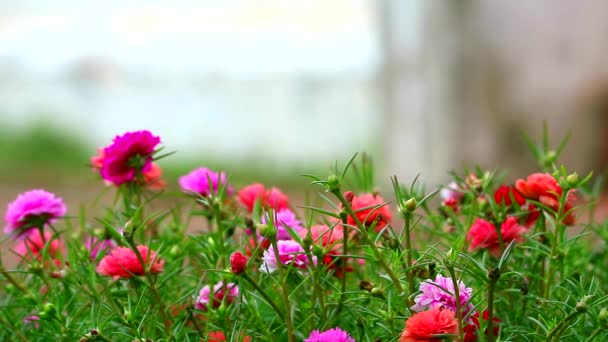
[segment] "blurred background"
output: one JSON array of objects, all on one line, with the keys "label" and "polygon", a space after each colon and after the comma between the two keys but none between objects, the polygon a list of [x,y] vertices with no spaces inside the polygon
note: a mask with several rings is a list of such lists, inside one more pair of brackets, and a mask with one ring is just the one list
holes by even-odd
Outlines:
[{"label": "blurred background", "polygon": [[376,158],[379,182],[387,183],[389,175],[396,174],[407,184],[418,172],[427,184],[445,183],[450,169],[462,170],[462,165],[509,169],[511,178],[522,177],[536,167],[521,138],[522,131],[538,139],[545,120],[555,144],[572,129],[572,138],[562,161],[580,173],[605,168],[608,157],[608,1],[537,0],[533,1],[345,0],[106,1],[46,1],[24,0],[0,2],[0,202],[7,203],[26,188],[43,187],[66,198],[71,205],[94,198],[104,186],[88,169],[88,158],[117,135],[129,130],[148,129],[161,136],[166,149],[178,153],[160,162],[169,184],[175,189],[177,176],[202,165],[229,170],[237,186],[256,180],[289,188],[309,182],[297,175],[316,172],[326,176],[334,160],[345,161],[357,151],[367,151]]}]

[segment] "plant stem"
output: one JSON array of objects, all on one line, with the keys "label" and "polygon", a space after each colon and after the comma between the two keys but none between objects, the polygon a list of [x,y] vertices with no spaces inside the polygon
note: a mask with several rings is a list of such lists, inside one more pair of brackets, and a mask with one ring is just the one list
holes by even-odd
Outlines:
[{"label": "plant stem", "polygon": [[342,268],[341,289],[340,298],[338,302],[338,306],[335,314],[333,315],[337,318],[339,317],[342,310],[345,298],[346,286],[346,257],[348,251],[347,246],[348,237],[347,216],[342,214],[343,239],[343,256],[341,268]]},{"label": "plant stem", "polygon": [[353,210],[351,205],[346,200],[343,195],[339,190],[331,191],[338,199],[346,211],[348,215],[352,217],[361,233],[365,241],[371,248],[377,260],[388,275],[400,294],[404,293],[405,291],[399,280],[393,271],[388,265],[385,259],[369,236],[367,231],[365,227],[355,214],[354,210]]},{"label": "plant stem", "polygon": [[456,307],[456,314],[458,322],[458,328],[459,336],[458,340],[461,341],[463,340],[464,332],[462,312],[458,282],[452,265],[448,265],[450,266],[446,266],[451,276],[454,288],[454,292]]},{"label": "plant stem", "polygon": [[412,305],[411,301],[411,297],[415,291],[414,280],[414,275],[412,271],[413,261],[411,243],[411,216],[412,214],[408,212],[404,216],[404,223],[405,239],[406,247],[407,275],[408,287],[409,291],[408,298],[409,303],[408,306]]},{"label": "plant stem", "polygon": [[594,330],[592,334],[586,339],[586,342],[590,342],[601,333],[603,329],[602,327],[598,327],[598,328]]},{"label": "plant stem", "polygon": [[217,232],[219,237],[220,253],[220,259],[219,257],[217,268],[223,268],[227,263],[225,259],[225,258],[229,257],[226,254],[225,250],[224,233],[223,227],[221,223],[221,217],[219,208],[216,208],[216,210],[214,210],[214,214],[217,227]]},{"label": "plant stem", "polygon": [[553,339],[557,339],[561,336],[562,330],[570,321],[570,320],[580,313],[577,311],[573,311],[550,331],[547,336],[546,341],[552,341]]},{"label": "plant stem", "polygon": [[262,296],[275,311],[280,317],[284,318],[284,314],[283,313],[274,302],[266,292],[247,274],[245,272],[243,275],[242,273],[242,278],[249,282]]},{"label": "plant stem", "polygon": [[284,318],[287,326],[288,342],[295,342],[295,336],[293,332],[293,327],[291,319],[291,310],[289,300],[289,294],[288,294],[286,281],[287,281],[286,273],[284,271],[284,265],[282,262],[280,257],[276,240],[276,237],[273,237],[271,241],[272,246],[274,250],[275,258],[279,272],[281,280],[281,291],[285,307],[285,314]]},{"label": "plant stem", "polygon": [[487,311],[488,313],[488,318],[487,337],[489,342],[494,342],[496,337],[494,334],[494,326],[493,328],[494,321],[493,310],[494,294],[495,286],[497,283],[500,276],[500,269],[495,268],[489,272],[488,277],[489,278],[487,299],[488,303]]},{"label": "plant stem", "polygon": [[27,289],[19,282],[15,279],[14,279],[10,273],[5,270],[4,266],[1,262],[1,259],[0,261],[0,274],[1,274],[16,288],[24,294],[26,295],[29,293]]}]

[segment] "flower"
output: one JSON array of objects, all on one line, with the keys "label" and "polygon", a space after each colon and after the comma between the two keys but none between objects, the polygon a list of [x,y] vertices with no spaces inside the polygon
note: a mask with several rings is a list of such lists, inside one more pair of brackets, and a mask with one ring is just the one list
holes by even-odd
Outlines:
[{"label": "flower", "polygon": [[137,249],[143,261],[144,265],[142,265],[134,251],[130,248],[124,247],[118,247],[114,249],[100,261],[96,269],[97,273],[101,275],[114,277],[114,279],[123,278],[130,278],[134,275],[143,275],[148,272],[153,274],[163,272],[164,268],[164,260],[158,259],[155,251],[151,250],[146,246],[140,245]]},{"label": "flower", "polygon": [[209,285],[204,286],[199,292],[199,295],[196,300],[194,305],[196,309],[206,311],[210,303],[213,308],[218,308],[222,302],[229,304],[233,303],[235,299],[239,297],[239,288],[236,284],[232,283],[224,283],[222,280],[213,286],[213,294],[211,293],[211,289]]},{"label": "flower", "polygon": [[[477,218],[474,222],[469,231],[466,238],[469,243],[469,252],[478,249],[487,248],[492,255],[499,257],[502,253],[500,246],[497,232],[495,226],[489,222],[479,218]],[[521,241],[522,239],[521,234],[527,231],[527,228],[519,224],[516,218],[510,216],[501,225],[500,229],[504,247],[513,241]]]},{"label": "flower", "polygon": [[150,170],[152,161],[152,155],[156,147],[160,142],[160,138],[145,130],[140,131],[128,132],[120,136],[114,138],[113,143],[104,149],[103,164],[100,170],[101,176],[106,180],[118,185],[135,180],[138,172],[144,173]]},{"label": "flower", "polygon": [[440,192],[440,197],[443,199],[442,204],[450,207],[455,208],[462,198],[463,198],[464,194],[461,189],[459,185],[455,182],[451,182],[448,186],[441,189]]},{"label": "flower", "polygon": [[[208,342],[223,342],[227,341],[227,340],[223,332],[219,331],[209,332],[207,339]],[[236,340],[234,341],[245,342],[250,342],[252,337],[246,336],[241,339]]]},{"label": "flower", "polygon": [[201,167],[192,171],[184,176],[180,177],[179,182],[182,191],[198,194],[205,197],[209,196],[212,193],[217,195],[220,186],[225,186],[225,192],[228,196],[232,195],[233,191],[232,187],[227,184],[227,176],[224,172],[217,173],[205,167]]},{"label": "flower", "polygon": [[39,324],[40,318],[38,315],[28,315],[23,318],[23,323],[26,324],[32,324],[35,329],[37,329],[39,328]]},{"label": "flower", "polygon": [[278,188],[274,187],[269,190],[266,190],[263,184],[255,183],[241,189],[238,194],[239,202],[250,212],[252,212],[256,202],[259,201],[262,208],[267,209],[273,209],[277,211],[289,208],[289,200],[287,196],[281,192]]},{"label": "flower", "polygon": [[[384,203],[384,199],[380,196],[375,194],[368,194],[370,193],[357,196],[352,196],[350,203],[357,218],[364,226],[371,227],[376,221],[374,228],[375,232],[380,232],[384,227],[390,223],[392,216],[388,205]],[[347,218],[347,224],[354,226],[356,225],[355,220],[350,214]]]},{"label": "flower", "polygon": [[117,247],[116,243],[111,239],[99,239],[92,236],[87,239],[85,243],[85,247],[89,250],[91,260],[94,260],[100,253],[104,254]]},{"label": "flower", "polygon": [[15,200],[9,204],[5,216],[6,225],[4,229],[4,233],[15,233],[19,236],[34,228],[43,228],[44,225],[53,223],[66,214],[67,209],[61,198],[57,197],[53,194],[44,190],[37,189],[28,191],[17,196]]},{"label": "flower", "polygon": [[[277,228],[276,237],[277,240],[288,240],[292,239],[292,238],[287,228],[289,228],[295,231],[295,233],[299,234],[306,230],[302,225],[301,221],[298,220],[294,212],[288,209],[282,209],[274,213],[274,217],[273,222],[275,227]],[[267,213],[261,217],[261,222],[265,224],[269,223],[269,213]],[[258,237],[261,238],[261,235]]]},{"label": "flower", "polygon": [[[452,278],[446,277],[438,274],[435,280],[428,279],[420,283],[420,290],[422,293],[416,296],[414,300],[415,304],[410,308],[414,311],[419,312],[429,309],[443,308],[455,312],[457,308],[455,297],[454,284]],[[473,310],[474,306],[470,301],[472,293],[472,289],[466,287],[462,281],[458,281],[460,307],[464,316],[469,312]]]},{"label": "flower", "polygon": [[[297,268],[303,269],[307,268],[310,262],[302,246],[295,241],[291,240],[280,240],[276,242],[280,262],[284,265],[292,265]],[[267,273],[271,273],[278,270],[278,263],[276,259],[274,247],[271,245],[268,249],[264,251],[262,258],[263,262],[260,268],[261,271]],[[316,264],[316,258],[313,254],[312,259],[313,264]]]},{"label": "flower", "polygon": [[[340,251],[342,245],[343,237],[343,231],[344,231],[342,226],[335,226],[331,228],[326,225],[314,225],[310,227],[310,233],[314,244],[320,245],[326,248],[331,251]],[[308,234],[308,230],[305,229],[300,232],[300,237],[304,239]]]},{"label": "flower", "polygon": [[[479,314],[480,313],[476,312],[471,317],[472,323],[464,327],[463,332],[464,330],[464,342],[473,342],[477,341],[477,331],[480,329]],[[499,336],[500,329],[499,325],[501,322],[501,320],[495,317],[493,317],[494,326],[493,331],[495,337]],[[487,321],[489,318],[489,312],[486,310],[484,310],[482,316],[483,321]],[[485,334],[487,337],[488,333],[486,328]]]},{"label": "flower", "polygon": [[317,330],[312,331],[308,338],[303,341],[305,342],[355,342],[355,339],[348,335],[348,333],[338,327],[321,332]]},{"label": "flower", "polygon": [[[160,190],[165,188],[166,182],[162,178],[162,169],[155,163],[151,162],[150,165],[149,170],[142,172],[144,184],[151,189],[156,190]],[[95,172],[100,172],[104,164],[105,156],[105,150],[102,148],[100,148],[97,155],[91,157],[91,163],[92,167]],[[106,185],[111,185],[114,184],[110,181],[106,180]]]},{"label": "flower", "polygon": [[399,340],[401,342],[439,342],[443,340],[441,337],[436,337],[436,335],[457,335],[458,331],[458,324],[454,311],[438,308],[432,308],[432,309],[415,314],[409,318]]},{"label": "flower", "polygon": [[234,274],[239,275],[245,272],[246,270],[247,263],[248,259],[246,256],[239,252],[234,252],[230,257],[231,272]]},{"label": "flower", "polygon": [[37,257],[41,257],[46,245],[48,245],[47,252],[51,258],[55,258],[61,249],[63,244],[57,239],[49,232],[45,232],[42,236],[39,230],[33,230],[25,236],[23,240],[19,244],[15,246],[15,253],[21,256],[29,259],[30,256]]},{"label": "flower", "polygon": [[507,206],[511,206],[512,202],[512,197],[519,206],[524,205],[526,201],[523,195],[513,186],[501,185],[496,191],[494,195],[495,202],[498,204],[502,204]]},{"label": "flower", "polygon": [[[515,186],[522,194],[526,198],[537,201],[557,212],[560,206],[560,199],[563,193],[562,189],[555,178],[550,173],[535,173],[528,176],[526,180],[518,179]],[[569,213],[567,217],[563,220],[563,224],[570,225],[575,224],[575,217],[573,212],[572,214],[573,203],[576,199],[573,190],[567,194],[566,202],[564,206],[564,213]]]}]

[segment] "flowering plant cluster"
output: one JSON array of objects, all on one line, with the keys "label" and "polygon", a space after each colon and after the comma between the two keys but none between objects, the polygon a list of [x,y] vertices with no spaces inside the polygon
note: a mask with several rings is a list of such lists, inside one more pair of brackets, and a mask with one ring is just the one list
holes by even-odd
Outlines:
[{"label": "flowering plant cluster", "polygon": [[[428,193],[415,179],[409,187],[392,178],[392,192],[376,190],[370,158],[353,158],[341,169],[335,168],[327,178],[308,175],[319,198],[288,196],[279,188],[258,183],[241,186],[226,173],[201,166],[172,183],[162,178],[160,138],[147,130],[121,134],[90,159],[92,169],[115,196],[113,201],[93,216],[90,207],[68,208],[58,195],[40,189],[25,191],[7,206],[2,251],[19,259],[16,268],[8,271],[0,262],[0,341],[294,341],[317,342],[390,341],[410,342],[453,341],[600,341],[608,338],[608,274],[605,270],[608,223],[594,222],[594,202],[598,200],[601,186],[556,164],[560,149],[531,145],[541,169],[512,183],[481,169],[453,174],[453,182]],[[179,187],[181,192],[170,192],[171,186]]]}]

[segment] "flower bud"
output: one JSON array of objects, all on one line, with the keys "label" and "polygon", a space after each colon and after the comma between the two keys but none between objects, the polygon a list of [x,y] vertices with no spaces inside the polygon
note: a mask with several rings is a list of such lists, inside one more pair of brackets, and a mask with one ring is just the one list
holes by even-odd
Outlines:
[{"label": "flower bud", "polygon": [[361,282],[360,280],[359,286],[360,290],[365,290],[369,292],[371,292],[372,289],[375,288],[373,284],[370,282],[363,280]]},{"label": "flower bud", "polygon": [[276,239],[276,230],[274,226],[270,225],[259,224],[257,227],[257,231],[264,237],[272,241]]},{"label": "flower bud", "polygon": [[579,174],[575,172],[567,176],[566,180],[569,186],[575,186],[579,183],[580,179]]},{"label": "flower bud", "polygon": [[576,304],[575,308],[578,313],[583,313],[587,312],[588,308],[588,304],[583,301],[581,301]]},{"label": "flower bud", "polygon": [[557,155],[556,151],[552,150],[551,150],[547,152],[544,157],[544,163],[548,165],[552,164],[556,161],[557,157]]},{"label": "flower bud", "polygon": [[371,291],[370,292],[371,296],[380,298],[384,298],[384,295],[382,289],[378,287],[373,287]]},{"label": "flower bud", "polygon": [[598,319],[601,327],[608,328],[608,311],[606,308],[602,308],[600,312],[599,311]]},{"label": "flower bud", "polygon": [[248,260],[246,256],[239,252],[234,252],[230,257],[231,272],[236,275],[240,275],[244,273],[246,270],[247,262]]},{"label": "flower bud", "polygon": [[325,252],[322,246],[317,245],[313,245],[312,251],[314,255],[320,258],[324,255]]},{"label": "flower bud", "polygon": [[330,192],[335,192],[340,190],[340,181],[338,177],[334,174],[333,174],[329,176],[327,180],[327,185]]},{"label": "flower bud", "polygon": [[412,212],[416,209],[418,204],[416,199],[413,197],[403,203],[403,206],[407,211]]},{"label": "flower bud", "polygon": [[172,256],[178,256],[180,254],[181,250],[180,246],[176,244],[177,245],[172,246],[170,250],[169,249],[169,254]]}]

